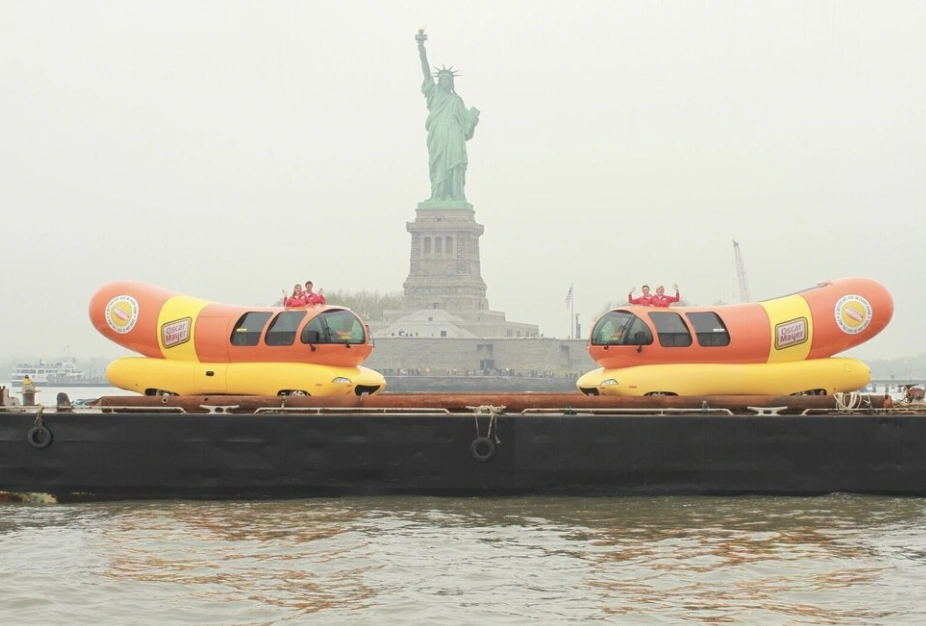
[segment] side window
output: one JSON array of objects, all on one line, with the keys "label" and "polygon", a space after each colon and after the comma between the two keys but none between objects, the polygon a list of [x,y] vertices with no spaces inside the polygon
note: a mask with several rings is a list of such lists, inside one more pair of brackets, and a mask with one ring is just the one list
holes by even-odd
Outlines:
[{"label": "side window", "polygon": [[230,340],[233,346],[256,346],[259,344],[262,331],[267,322],[273,313],[267,312],[248,312],[243,315],[233,329]]},{"label": "side window", "polygon": [[730,338],[726,327],[721,318],[715,312],[689,312],[685,314],[694,329],[699,345],[707,347],[712,346],[726,346],[730,344]]},{"label": "side window", "polygon": [[659,342],[662,347],[686,347],[692,345],[692,338],[690,332],[679,314],[672,312],[651,312],[649,315],[656,329]]},{"label": "side window", "polygon": [[265,337],[265,343],[269,346],[287,346],[295,344],[296,331],[299,325],[308,312],[304,311],[287,311],[279,313],[273,320],[267,330]]},{"label": "side window", "polygon": [[653,336],[648,326],[640,318],[634,317],[634,319],[629,327],[624,339],[621,343],[628,345],[651,345],[653,342]]},{"label": "side window", "polygon": [[309,344],[329,343],[326,334],[326,330],[322,323],[321,315],[314,318],[303,328],[300,339],[302,343]]}]

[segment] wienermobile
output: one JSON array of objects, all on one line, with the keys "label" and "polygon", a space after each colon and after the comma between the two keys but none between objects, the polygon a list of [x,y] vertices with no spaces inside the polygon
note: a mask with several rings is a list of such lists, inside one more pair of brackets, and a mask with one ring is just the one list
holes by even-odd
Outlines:
[{"label": "wienermobile", "polygon": [[107,380],[116,387],[146,395],[265,395],[334,396],[378,394],[387,386],[383,375],[361,365],[374,348],[366,324],[351,310],[334,305],[303,308],[251,307],[210,302],[142,282],[122,281],[106,284],[92,295],[89,307],[90,320],[99,332],[117,344],[142,355],[117,359],[106,368]]},{"label": "wienermobile", "polygon": [[601,367],[580,377],[576,387],[587,395],[644,396],[665,395],[691,396],[708,395],[759,395],[828,394],[859,390],[870,382],[870,370],[862,361],[833,356],[871,339],[885,328],[893,316],[893,299],[885,286],[868,278],[846,278],[818,284],[812,288],[767,301],[708,307],[661,307],[629,306],[612,309],[597,320],[589,338],[588,353]]}]

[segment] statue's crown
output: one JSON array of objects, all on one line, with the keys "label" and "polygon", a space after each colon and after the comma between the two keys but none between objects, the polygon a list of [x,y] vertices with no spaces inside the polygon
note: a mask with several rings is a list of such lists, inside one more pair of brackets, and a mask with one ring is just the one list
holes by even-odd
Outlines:
[{"label": "statue's crown", "polygon": [[460,75],[458,71],[453,69],[453,66],[447,67],[442,65],[441,68],[434,67],[435,71],[431,76],[438,77],[441,75],[450,75],[451,77],[455,77]]}]

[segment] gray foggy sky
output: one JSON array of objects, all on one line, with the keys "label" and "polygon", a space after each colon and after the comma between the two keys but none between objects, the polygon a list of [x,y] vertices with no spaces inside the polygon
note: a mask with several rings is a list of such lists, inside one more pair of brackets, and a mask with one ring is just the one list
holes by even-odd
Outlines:
[{"label": "gray foggy sky", "polygon": [[740,242],[754,300],[790,293],[827,279],[860,275],[884,282],[895,296],[895,320],[879,337],[852,353],[862,358],[910,357],[925,350],[917,324],[926,306],[920,279],[926,258],[926,136],[923,69],[926,65],[926,2],[586,2],[473,0],[469,2],[49,2],[5,0],[0,6],[0,205],[3,209],[3,304],[0,308],[0,345],[5,356],[99,356],[123,353],[93,330],[86,309],[93,290],[112,279],[138,279],[214,301],[267,305],[284,289],[308,279],[327,289],[398,291],[408,274],[410,239],[404,223],[414,220],[416,203],[429,196],[424,104],[414,33],[426,24],[430,61],[458,68],[457,92],[483,113],[469,149],[466,193],[486,231],[481,240],[482,268],[491,307],[514,321],[537,323],[546,336],[566,336],[570,317],[563,300],[571,283],[584,332],[607,302],[620,303],[631,286],[679,283],[684,298],[697,305],[736,298],[731,238]]}]

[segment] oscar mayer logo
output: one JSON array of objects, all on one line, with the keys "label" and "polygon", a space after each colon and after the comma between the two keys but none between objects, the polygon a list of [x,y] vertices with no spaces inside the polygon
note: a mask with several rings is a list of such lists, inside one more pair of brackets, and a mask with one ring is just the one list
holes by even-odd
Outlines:
[{"label": "oscar mayer logo", "polygon": [[842,331],[848,334],[856,334],[863,331],[870,323],[872,315],[872,309],[870,303],[864,298],[857,295],[852,294],[841,297],[836,303],[834,312],[837,324]]},{"label": "oscar mayer logo", "polygon": [[162,324],[161,330],[161,337],[164,348],[170,348],[190,341],[190,331],[193,318],[187,317]]},{"label": "oscar mayer logo", "polygon": [[775,341],[775,349],[781,349],[806,342],[808,334],[808,324],[807,319],[802,317],[775,325],[776,340]]},{"label": "oscar mayer logo", "polygon": [[134,326],[138,318],[139,305],[136,299],[127,295],[119,295],[110,300],[105,309],[105,317],[110,328],[116,333],[123,334],[130,332]]}]

